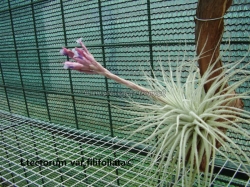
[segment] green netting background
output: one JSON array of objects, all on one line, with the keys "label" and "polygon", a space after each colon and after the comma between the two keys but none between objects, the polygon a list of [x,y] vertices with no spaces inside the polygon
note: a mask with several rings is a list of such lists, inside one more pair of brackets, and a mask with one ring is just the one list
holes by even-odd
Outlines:
[{"label": "green netting background", "polygon": [[[155,0],[125,1],[121,0],[113,1],[104,0],[88,1],[75,0],[71,1],[57,0],[17,0],[0,0],[0,110],[8,111],[20,115],[53,123],[61,124],[78,129],[86,130],[114,137],[126,137],[119,128],[126,125],[129,117],[113,108],[107,103],[111,101],[115,104],[124,106],[127,104],[120,101],[119,93],[130,92],[126,87],[98,75],[87,75],[63,69],[61,64],[67,59],[58,53],[62,46],[72,48],[76,46],[75,40],[81,37],[88,48],[98,61],[113,73],[126,79],[135,81],[142,85],[146,85],[142,78],[141,66],[145,71],[160,68],[156,63],[160,56],[162,63],[174,62],[181,58],[185,52],[186,58],[192,58],[195,54],[194,31],[194,17],[198,1],[192,0],[169,1]],[[221,48],[226,50],[229,37],[230,39],[230,50],[224,52],[223,63],[229,63],[245,56],[249,47],[250,21],[250,0],[235,0],[225,16],[225,32]],[[249,153],[249,142],[239,139],[238,143]],[[236,92],[241,92],[249,88],[249,83],[245,83]],[[244,100],[245,109],[250,111],[250,100]],[[134,95],[135,100],[146,99],[139,96]],[[242,64],[250,61],[249,55],[244,60]],[[183,72],[183,80],[187,77],[187,72]],[[114,94],[107,96],[106,91]],[[138,135],[139,140],[145,135]],[[238,137],[232,133],[232,136]]]}]

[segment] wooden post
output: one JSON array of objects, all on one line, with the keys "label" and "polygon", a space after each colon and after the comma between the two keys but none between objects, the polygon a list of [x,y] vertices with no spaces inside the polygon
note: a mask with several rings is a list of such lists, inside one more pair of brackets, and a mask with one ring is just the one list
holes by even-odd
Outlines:
[{"label": "wooden post", "polygon": [[[231,5],[233,0],[199,0],[198,2],[195,21],[196,25],[195,30],[195,38],[197,50],[197,56],[200,57],[198,61],[201,77],[205,73],[210,65],[213,65],[213,70],[215,70],[222,67],[222,61],[217,59],[220,55],[220,46],[223,33],[224,29],[224,20],[223,18],[226,12]],[[241,100],[237,100],[233,103],[229,104],[233,106],[239,108],[243,108],[243,104]],[[202,171],[204,171],[208,163],[206,163],[206,157],[204,153],[200,169]],[[222,68],[209,76],[208,80],[218,76],[222,72]],[[213,83],[213,79],[204,85],[205,92],[207,92]],[[226,134],[226,129],[221,128],[220,130]],[[221,146],[217,141],[216,148]],[[199,149],[199,145],[197,145],[197,149]],[[234,120],[233,118],[229,120]],[[217,121],[222,121],[221,119]],[[227,87],[227,84],[224,86]]]},{"label": "wooden post", "polygon": [[[198,61],[200,70],[201,76],[205,73],[209,65],[214,63],[219,56],[220,52],[220,44],[224,29],[224,21],[223,17],[227,10],[232,4],[232,0],[199,0],[198,2],[196,15],[195,24],[196,22],[195,33],[195,37],[197,48],[197,55],[201,57]],[[218,68],[222,67],[222,63],[219,59],[214,66],[214,70]],[[211,81],[206,84],[204,88],[206,92],[207,92],[213,82]],[[211,75],[208,79],[218,76],[222,70],[219,70]]]}]

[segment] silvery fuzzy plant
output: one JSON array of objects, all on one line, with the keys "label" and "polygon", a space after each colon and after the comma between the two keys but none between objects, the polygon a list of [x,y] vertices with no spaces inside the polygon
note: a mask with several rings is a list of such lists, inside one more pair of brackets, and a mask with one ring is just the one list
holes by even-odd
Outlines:
[{"label": "silvery fuzzy plant", "polygon": [[[250,157],[226,134],[231,131],[244,137],[249,143],[250,137],[250,132],[244,126],[250,125],[250,112],[237,107],[241,99],[250,99],[249,90],[239,94],[234,93],[236,89],[245,82],[250,81],[249,63],[242,64],[243,59],[224,66],[221,74],[213,79],[213,83],[209,90],[205,94],[204,86],[209,80],[211,74],[222,69],[213,70],[213,64],[209,67],[202,77],[200,76],[199,69],[196,64],[197,57],[190,61],[182,60],[174,72],[169,62],[168,71],[165,71],[163,65],[159,63],[161,70],[161,77],[145,75],[145,78],[150,88],[146,88],[124,79],[113,74],[96,61],[93,56],[87,49],[80,38],[77,43],[81,44],[81,48],[76,48],[71,50],[64,48],[59,52],[73,59],[75,62],[66,61],[64,64],[64,69],[70,69],[89,74],[99,74],[111,79],[132,89],[148,95],[152,102],[148,103],[130,101],[132,110],[123,110],[132,114],[138,116],[130,126],[138,125],[138,129],[133,132],[133,134],[150,130],[152,133],[138,144],[146,143],[152,145],[152,149],[149,155],[152,159],[148,172],[152,178],[158,178],[159,173],[162,181],[168,178],[169,173],[175,175],[174,186],[180,185],[186,187],[193,186],[194,181],[199,186],[211,186],[213,170],[217,153],[237,166],[241,165],[242,170],[250,176],[249,166],[250,164]],[[184,69],[190,72],[183,84],[181,76]],[[227,85],[234,77],[239,75],[238,81],[234,81],[231,85]],[[152,173],[153,168],[157,167],[157,172]],[[161,93],[165,90],[164,94],[160,95],[150,93]],[[234,160],[226,153],[230,152]]]}]

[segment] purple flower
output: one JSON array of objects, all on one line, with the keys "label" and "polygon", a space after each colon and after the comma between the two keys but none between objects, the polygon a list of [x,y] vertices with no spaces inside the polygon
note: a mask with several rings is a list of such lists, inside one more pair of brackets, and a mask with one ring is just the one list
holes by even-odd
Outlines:
[{"label": "purple flower", "polygon": [[72,50],[73,54],[74,52],[74,57],[77,58],[84,60],[83,59],[83,54],[82,50],[81,50],[77,48],[73,49]]},{"label": "purple flower", "polygon": [[69,56],[71,59],[72,57],[73,59],[74,53],[68,49],[63,47],[60,51],[61,56],[62,55]]},{"label": "purple flower", "polygon": [[102,65],[97,62],[94,58],[92,54],[88,51],[86,47],[83,43],[81,38],[76,41],[81,45],[82,48],[77,48],[77,47],[71,50],[68,49],[63,47],[60,51],[60,54],[63,55],[67,56],[71,58],[77,62],[72,62],[66,61],[64,64],[64,68],[67,69],[71,69],[76,70],[80,72],[91,74],[101,74],[106,71],[106,69],[102,67]]},{"label": "purple flower", "polygon": [[89,74],[96,74],[96,72],[95,72],[92,70],[91,70],[87,67],[79,63],[75,62],[66,61],[64,64],[64,67],[62,68],[67,69],[77,70],[77,71]]}]

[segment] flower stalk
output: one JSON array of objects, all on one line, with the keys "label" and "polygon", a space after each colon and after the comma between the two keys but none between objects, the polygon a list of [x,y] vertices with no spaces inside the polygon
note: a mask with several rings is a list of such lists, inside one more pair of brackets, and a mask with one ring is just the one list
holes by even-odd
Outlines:
[{"label": "flower stalk", "polygon": [[77,48],[77,47],[71,50],[68,49],[63,47],[61,51],[60,49],[60,54],[63,55],[67,56],[72,59],[76,62],[72,62],[68,61],[64,62],[64,69],[69,69],[78,71],[83,73],[90,74],[97,74],[102,75],[117,82],[117,83],[122,84],[131,89],[137,91],[141,92],[146,95],[147,95],[156,100],[163,102],[165,102],[165,100],[160,96],[155,94],[150,90],[141,86],[138,85],[131,81],[127,80],[124,79],[112,73],[101,65],[100,63],[96,61],[94,57],[88,50],[82,41],[82,39],[81,38],[76,41],[76,42],[80,44],[82,48]]}]

